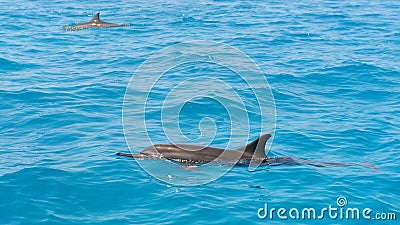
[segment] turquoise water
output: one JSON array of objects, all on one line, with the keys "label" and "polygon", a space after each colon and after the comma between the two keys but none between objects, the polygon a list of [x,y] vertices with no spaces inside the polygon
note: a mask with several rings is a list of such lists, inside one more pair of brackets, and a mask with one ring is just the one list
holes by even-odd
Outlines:
[{"label": "turquoise water", "polygon": [[[346,207],[371,208],[373,212],[394,213],[399,217],[399,207],[400,91],[400,4],[392,1],[330,1],[326,3],[311,1],[286,2],[272,1],[211,1],[170,3],[161,0],[154,3],[122,1],[97,1],[90,3],[75,1],[19,1],[2,2],[0,9],[0,129],[0,224],[35,224],[39,223],[88,224],[226,224],[260,223],[325,224],[361,223],[396,224],[396,221],[328,219],[319,220],[265,219],[258,218],[257,211],[267,203],[269,207],[299,208],[312,207],[319,209],[330,205],[337,207],[337,197],[344,196],[348,202]],[[115,156],[115,152],[129,152],[123,131],[122,112],[125,90],[133,74],[148,57],[170,45],[193,40],[217,41],[236,47],[251,57],[264,73],[271,87],[276,105],[276,128],[269,156],[289,156],[331,162],[373,163],[380,171],[362,167],[331,167],[317,168],[305,165],[272,167],[263,167],[251,173],[245,167],[236,167],[220,178],[205,185],[190,187],[169,185],[150,176],[134,160]],[[199,121],[209,115],[214,116],[218,128],[225,128],[226,111],[210,99],[199,98],[192,101],[183,109],[180,123],[183,134],[194,140],[200,135]],[[61,26],[88,21],[98,11],[105,22],[130,23],[130,27],[85,30],[74,32],[61,30]],[[162,83],[167,86],[174,86],[173,71],[184,75],[187,71],[218,76],[221,70],[200,66],[186,70],[173,70]],[[150,124],[157,134],[155,139],[163,140],[155,128],[159,127],[158,110],[149,111]],[[218,129],[214,145],[223,146],[230,135],[223,129]],[[161,87],[152,93],[152,101],[167,95]],[[253,113],[250,117],[256,127],[260,116]],[[245,88],[241,93],[245,99],[253,99]],[[138,137],[137,145],[142,146],[146,141]],[[194,171],[187,171],[189,177]]]}]

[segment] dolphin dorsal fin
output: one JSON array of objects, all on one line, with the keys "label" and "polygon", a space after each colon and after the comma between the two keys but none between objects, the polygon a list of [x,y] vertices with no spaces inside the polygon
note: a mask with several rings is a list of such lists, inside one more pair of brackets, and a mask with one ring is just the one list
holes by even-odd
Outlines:
[{"label": "dolphin dorsal fin", "polygon": [[100,13],[97,13],[91,20],[91,22],[97,22],[97,23],[101,21],[99,17],[100,15]]},{"label": "dolphin dorsal fin", "polygon": [[262,158],[263,159],[267,158],[267,157],[265,153],[265,149],[266,143],[271,136],[271,134],[265,134],[263,135],[251,142],[245,146],[238,149],[236,150],[242,150],[242,152],[244,147],[244,152],[253,156],[253,158],[258,158],[258,159]]}]

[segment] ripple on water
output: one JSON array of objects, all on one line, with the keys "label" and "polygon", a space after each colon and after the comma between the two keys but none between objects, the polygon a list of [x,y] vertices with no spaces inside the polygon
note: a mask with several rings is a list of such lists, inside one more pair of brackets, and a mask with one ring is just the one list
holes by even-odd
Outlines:
[{"label": "ripple on water", "polygon": [[[104,1],[84,3],[76,1],[47,3],[18,0],[2,6],[0,37],[0,128],[0,216],[0,224],[66,223],[89,224],[142,224],[281,223],[278,219],[271,221],[257,219],[257,210],[266,203],[271,207],[312,207],[321,208],[336,204],[337,196],[346,196],[349,207],[369,207],[375,211],[399,213],[399,128],[400,71],[399,62],[398,2],[392,1],[358,3],[345,1],[323,2],[233,2],[227,1],[172,3],[163,1],[148,5],[145,1],[121,2],[110,7]],[[253,172],[244,167],[236,167],[224,176],[209,184],[195,187],[178,187],[165,184],[148,175],[134,160],[115,156],[115,152],[128,152],[121,119],[122,104],[126,87],[132,75],[149,56],[170,45],[193,40],[212,40],[229,44],[249,55],[258,65],[268,79],[275,97],[277,126],[270,156],[288,155],[312,160],[360,163],[369,162],[374,164],[380,171],[362,167],[327,167],[316,168],[304,165],[272,167],[262,167]],[[202,64],[171,68],[150,95],[153,101],[162,101],[170,88],[188,77],[221,78],[235,86],[242,93],[255,124],[259,121],[256,102],[237,76],[233,76],[227,70]],[[185,106],[180,130],[194,139],[200,135],[199,121],[212,113],[217,124],[230,124],[223,108],[203,98],[196,98]],[[98,10],[111,22],[131,23],[129,27],[114,29],[98,29],[70,32],[60,29],[64,25],[89,20]],[[149,100],[148,111],[149,129],[153,129],[156,140],[164,140],[159,121],[160,106]],[[141,151],[145,144],[145,131],[137,130],[134,151]],[[228,126],[218,134],[214,144],[220,146],[225,145],[229,138]],[[233,109],[241,113],[240,103],[223,94],[222,99]],[[307,224],[310,221],[288,220],[284,223]],[[130,90],[132,95],[148,95],[139,91]],[[198,171],[181,171],[191,177]],[[236,121],[244,118],[235,114],[230,118]],[[140,115],[140,111],[134,107],[131,115]],[[185,93],[190,93],[200,89],[196,86]],[[142,103],[134,101],[133,106],[142,107]],[[198,82],[205,89],[211,85]],[[233,143],[239,147],[244,143]],[[167,110],[175,109],[166,105]]]}]

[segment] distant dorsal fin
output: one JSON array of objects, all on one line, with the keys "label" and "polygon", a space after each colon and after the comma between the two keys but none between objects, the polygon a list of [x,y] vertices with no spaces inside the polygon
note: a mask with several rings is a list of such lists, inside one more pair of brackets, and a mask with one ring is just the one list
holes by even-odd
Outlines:
[{"label": "distant dorsal fin", "polygon": [[266,143],[268,140],[272,135],[270,134],[265,134],[263,135],[251,142],[245,146],[237,149],[235,150],[241,150],[242,152],[244,147],[244,152],[253,156],[253,158],[263,159],[267,158],[266,154],[265,153],[265,149]]},{"label": "distant dorsal fin", "polygon": [[89,21],[93,22],[98,23],[101,21],[99,17],[100,15],[100,13],[98,13]]}]

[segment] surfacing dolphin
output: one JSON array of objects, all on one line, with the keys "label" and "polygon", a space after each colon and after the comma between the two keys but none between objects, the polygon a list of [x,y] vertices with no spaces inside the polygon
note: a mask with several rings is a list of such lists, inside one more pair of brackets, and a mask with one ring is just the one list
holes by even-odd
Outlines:
[{"label": "surfacing dolphin", "polygon": [[208,163],[219,164],[217,165],[235,163],[235,165],[249,165],[251,160],[258,160],[261,164],[274,166],[283,165],[309,165],[317,167],[334,166],[363,166],[378,170],[375,166],[370,163],[359,164],[355,163],[322,162],[312,161],[288,156],[272,158],[268,158],[265,153],[265,146],[268,140],[271,136],[271,134],[264,134],[255,140],[244,146],[234,150],[227,150],[213,147],[183,144],[176,145],[164,144],[159,144],[150,146],[142,151],[138,154],[122,153],[117,153],[117,155],[141,159],[166,159],[188,165],[192,165]]},{"label": "surfacing dolphin", "polygon": [[93,28],[101,28],[114,27],[131,26],[128,24],[117,24],[101,21],[99,15],[100,17],[100,13],[98,13],[88,22],[83,23],[72,25],[74,26],[64,26],[62,27],[66,30],[74,31],[72,30],[79,30]]}]

